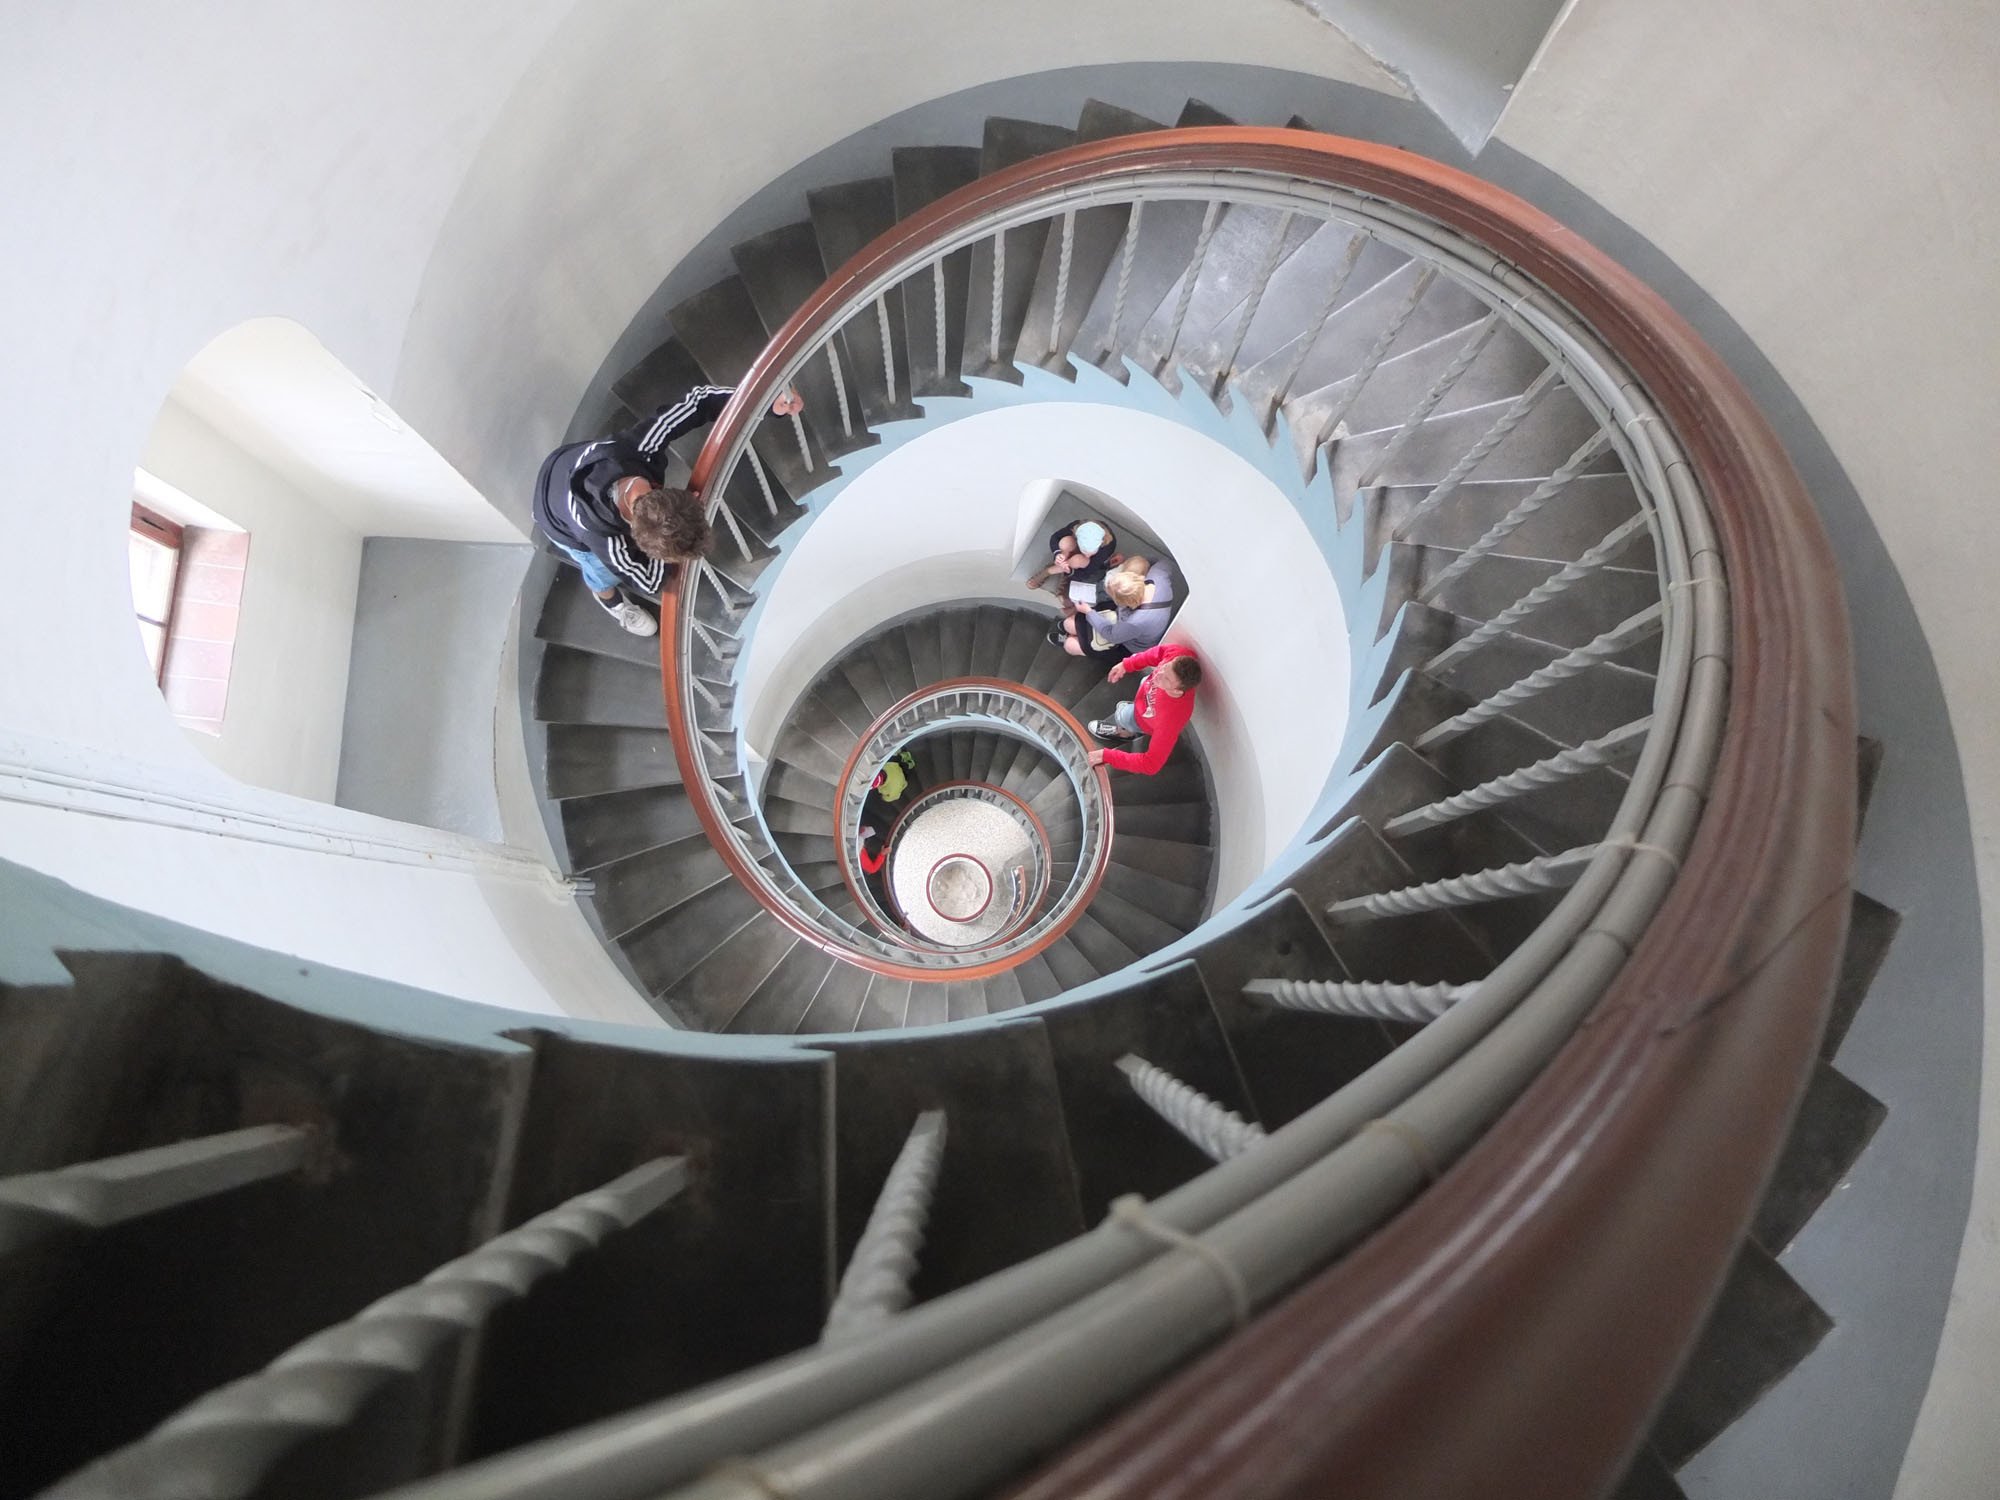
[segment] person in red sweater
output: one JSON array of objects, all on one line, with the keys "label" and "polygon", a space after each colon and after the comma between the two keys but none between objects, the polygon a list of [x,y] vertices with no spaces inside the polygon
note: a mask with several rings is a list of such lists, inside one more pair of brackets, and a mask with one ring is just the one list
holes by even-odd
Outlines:
[{"label": "person in red sweater", "polygon": [[1111,748],[1090,751],[1090,763],[1151,776],[1163,768],[1192,712],[1195,692],[1202,676],[1199,659],[1191,649],[1181,644],[1162,644],[1129,657],[1111,668],[1106,679],[1114,684],[1133,671],[1147,673],[1131,702],[1119,705],[1112,720],[1095,720],[1088,729],[1100,739],[1127,741],[1146,735],[1147,743],[1143,753]]}]

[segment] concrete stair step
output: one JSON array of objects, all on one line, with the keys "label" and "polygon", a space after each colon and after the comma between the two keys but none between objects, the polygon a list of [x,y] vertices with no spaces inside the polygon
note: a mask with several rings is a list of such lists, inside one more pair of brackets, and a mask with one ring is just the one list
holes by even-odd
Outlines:
[{"label": "concrete stair step", "polygon": [[594,873],[593,907],[607,935],[617,939],[666,913],[712,885],[730,879],[725,862],[705,838],[689,838],[662,847],[650,849],[603,866]]},{"label": "concrete stair step", "polygon": [[1832,1319],[1769,1253],[1752,1241],[1741,1247],[1716,1305],[1652,1431],[1650,1442],[1668,1468],[1677,1469],[1747,1411],[1763,1394],[1811,1352],[1832,1327]]},{"label": "concrete stair step", "polygon": [[[822,286],[829,268],[822,263],[814,225],[802,220],[738,242],[730,252],[767,335],[775,335],[795,311]],[[800,417],[816,457],[846,454],[871,445],[876,441],[862,417],[843,368],[841,381],[836,384],[829,356],[824,351],[805,362],[792,383],[807,404]],[[791,426],[789,421],[778,419],[778,425]]]},{"label": "concrete stair step", "polygon": [[545,651],[536,685],[532,709],[538,721],[664,729],[667,720],[658,663],[648,667],[618,658],[551,644]]},{"label": "concrete stair step", "polygon": [[[505,1181],[532,1071],[528,1049],[500,1040],[461,1044],[417,1039],[276,1003],[159,954],[67,954],[73,984],[0,990],[0,1175],[38,1172],[265,1123],[307,1125],[321,1134],[306,1168],[85,1234],[45,1240],[10,1253],[0,1334],[9,1355],[0,1382],[7,1403],[7,1491],[35,1494],[85,1463],[141,1435],[205,1392],[261,1369],[276,1354],[472,1249],[507,1223],[494,1184]],[[457,1441],[457,1431],[406,1424],[370,1430],[371,1450],[338,1470],[342,1481],[400,1483],[425,1473],[433,1443]],[[440,1411],[451,1388],[450,1360],[409,1376],[398,1398]]]},{"label": "concrete stair step", "polygon": [[548,729],[542,783],[547,796],[557,801],[643,787],[679,786],[681,779],[671,740],[664,729],[556,724]]},{"label": "concrete stair step", "polygon": [[761,911],[690,968],[663,996],[677,1013],[702,1030],[729,1031],[748,999],[771,974],[798,939],[770,913]]},{"label": "concrete stair step", "polygon": [[1303,900],[1288,890],[1242,914],[1204,941],[1194,960],[1255,1105],[1256,1116],[1268,1130],[1283,1126],[1373,1064],[1393,1048],[1389,1035],[1373,1021],[1287,1011],[1244,996],[1242,987],[1252,979],[1277,978],[1337,980],[1349,977]]},{"label": "concrete stair step", "polygon": [[562,802],[559,811],[570,871],[585,874],[634,855],[702,835],[701,824],[683,787],[658,787],[606,793]]},{"label": "concrete stair step", "polygon": [[1138,1098],[1115,1063],[1130,1052],[1158,1065],[1207,1096],[1249,1118],[1256,1113],[1197,969],[1181,963],[1158,975],[1130,975],[1086,1006],[1057,1007],[1040,1016],[1050,1039],[1085,1222],[1099,1222],[1114,1199],[1130,1192],[1154,1199],[1198,1175],[1211,1164],[1201,1152],[1169,1128]]},{"label": "concrete stair step", "polygon": [[[1066,356],[1105,275],[1115,268],[1129,218],[1129,208],[1122,204],[1080,209],[1074,218],[1066,279],[1062,264],[1062,235],[1059,221],[1048,234],[1015,351],[1015,361],[1067,375],[1070,369]],[[1079,143],[1160,129],[1158,121],[1092,99],[1084,104],[1075,134]],[[1059,311],[1055,298],[1061,282],[1064,298]]]},{"label": "concrete stair step", "polygon": [[[832,1153],[833,1059],[809,1051],[750,1058],[687,1056],[539,1035],[527,1112],[507,1198],[507,1223],[519,1223],[662,1152],[689,1157],[697,1175],[682,1199],[612,1236],[491,1318],[482,1337],[471,1457],[479,1457],[717,1379],[813,1342],[824,1314]],[[662,1267],[672,1267],[673,1296],[661,1295]]]},{"label": "concrete stair step", "polygon": [[[849,388],[868,426],[916,417],[921,410],[912,402],[903,299],[893,293],[882,300],[888,323],[886,350],[880,316],[856,318],[836,336]],[[807,193],[809,216],[822,263],[831,274],[896,222],[895,185],[889,176],[880,176],[835,185]]]},{"label": "concrete stair step", "polygon": [[[768,335],[749,290],[739,276],[730,276],[674,306],[668,314],[669,323],[710,384],[735,386],[765,346]],[[789,421],[765,421],[752,441],[768,475],[776,479],[789,497],[797,501],[832,475],[815,443],[810,467],[801,456]]]},{"label": "concrete stair step", "polygon": [[[972,252],[968,248],[946,256],[936,277],[915,276],[907,279],[900,288],[912,391],[915,396],[962,395],[968,390],[958,378],[964,345],[965,318]],[[895,214],[899,221],[977,179],[981,171],[979,148],[934,146],[895,149],[891,156]],[[942,306],[943,348],[939,341],[940,310]]]},{"label": "concrete stair step", "polygon": [[947,1115],[944,1153],[912,1287],[919,1304],[1069,1240],[1084,1229],[1056,1070],[1047,1034],[1038,1020],[1022,1019],[967,1033],[893,1037],[853,1036],[827,1040],[839,1085],[840,1121],[836,1163],[838,1256],[843,1266],[851,1255],[890,1169],[918,1113],[939,1108]]},{"label": "concrete stair step", "polygon": [[[966,304],[965,335],[960,374],[1020,383],[1021,375],[1012,360],[1051,226],[1045,218],[1004,231],[1005,255],[997,260],[1000,272],[997,315],[995,305],[996,242],[990,237],[972,246]],[[1070,128],[1002,117],[986,119],[979,167],[982,177],[1074,143],[1077,134]]]}]

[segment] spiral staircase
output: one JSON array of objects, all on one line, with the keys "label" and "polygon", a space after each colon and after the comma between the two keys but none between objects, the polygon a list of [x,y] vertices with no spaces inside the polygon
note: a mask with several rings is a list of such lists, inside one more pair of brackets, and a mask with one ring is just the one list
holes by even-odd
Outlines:
[{"label": "spiral staircase", "polygon": [[[28,1416],[10,1492],[85,1495],[697,1496],[1314,1494],[1678,1493],[1672,1474],[1821,1338],[1828,1321],[1774,1258],[1865,1146],[1882,1109],[1825,1061],[1894,933],[1894,915],[1847,892],[1859,783],[1839,613],[1805,499],[1724,371],[1635,283],[1496,193],[1395,152],[1228,125],[1192,102],[1174,131],[1093,102],[1072,130],[994,119],[982,145],[898,148],[886,175],[809,194],[809,218],[735,247],[737,274],[685,301],[594,422],[630,421],[699,379],[741,386],[714,433],[677,453],[713,510],[717,548],[665,597],[658,645],[620,634],[550,558],[529,575],[531,716],[547,816],[596,927],[675,1034],[528,1026],[481,1046],[305,1016],[156,957],[75,961],[76,989],[0,996],[11,1056],[0,1223],[15,1219],[5,1406]],[[1213,871],[1222,828],[1198,732],[1155,779],[1091,773],[992,703],[895,740],[898,712],[952,683],[1016,684],[1074,723],[1108,709],[1118,691],[1041,639],[1052,614],[994,581],[991,600],[903,617],[835,650],[754,758],[736,696],[760,602],[872,452],[973,409],[991,381],[1206,413],[1313,518],[1353,640],[1351,725],[1303,835],[1218,910]],[[872,917],[850,865],[858,787],[897,743],[918,754],[923,782],[1003,793],[1040,820],[1059,897],[991,951],[933,952]],[[197,1009],[209,1032],[170,1055],[137,1044],[164,1005]],[[1494,1404],[1437,1400],[1514,1362],[1544,1371]],[[55,1087],[92,1108],[27,1127]],[[802,417],[762,417],[785,383],[806,395]],[[26,1379],[57,1348],[73,1381]]]}]

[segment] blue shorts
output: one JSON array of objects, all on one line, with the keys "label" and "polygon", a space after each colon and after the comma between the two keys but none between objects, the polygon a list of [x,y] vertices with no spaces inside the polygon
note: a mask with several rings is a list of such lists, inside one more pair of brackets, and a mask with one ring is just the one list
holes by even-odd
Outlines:
[{"label": "blue shorts", "polygon": [[557,546],[579,565],[586,585],[595,593],[602,593],[622,586],[622,581],[604,562],[588,551],[569,547],[558,542]]}]

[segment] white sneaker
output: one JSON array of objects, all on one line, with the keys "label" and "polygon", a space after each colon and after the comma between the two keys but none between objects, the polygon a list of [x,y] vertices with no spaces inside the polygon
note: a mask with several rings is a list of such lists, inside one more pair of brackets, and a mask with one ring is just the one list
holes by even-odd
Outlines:
[{"label": "white sneaker", "polygon": [[642,637],[657,636],[659,628],[657,622],[649,612],[639,605],[622,597],[615,604],[597,600],[601,607],[627,632]]}]

